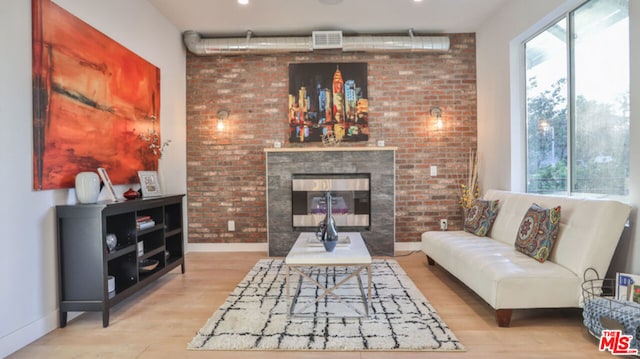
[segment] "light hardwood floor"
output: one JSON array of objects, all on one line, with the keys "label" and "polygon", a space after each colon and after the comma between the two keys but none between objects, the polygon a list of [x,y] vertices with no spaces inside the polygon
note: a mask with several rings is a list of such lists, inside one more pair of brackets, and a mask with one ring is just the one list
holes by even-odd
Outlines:
[{"label": "light hardwood floor", "polygon": [[185,348],[196,332],[222,303],[258,259],[267,257],[266,253],[200,253],[187,253],[187,267],[184,276],[176,269],[137,294],[112,308],[110,326],[102,329],[101,313],[86,313],[69,322],[66,328],[57,329],[14,354],[9,358],[244,358],[278,359],[297,358],[444,358],[448,359],[481,358],[610,358],[611,354],[598,351],[596,339],[590,336],[582,325],[580,310],[515,310],[510,328],[498,328],[494,321],[494,311],[477,296],[439,266],[427,266],[425,254],[417,253],[396,258],[401,265],[466,348],[466,352],[292,352],[272,351],[268,352],[242,351],[236,352],[190,351]]}]

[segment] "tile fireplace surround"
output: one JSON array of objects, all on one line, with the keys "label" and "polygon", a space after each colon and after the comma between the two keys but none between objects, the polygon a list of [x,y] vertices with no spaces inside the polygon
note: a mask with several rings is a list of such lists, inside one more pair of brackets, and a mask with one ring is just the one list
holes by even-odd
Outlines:
[{"label": "tile fireplace surround", "polygon": [[394,254],[395,228],[395,147],[296,147],[294,148],[265,148],[267,177],[267,236],[270,256],[286,256],[302,230],[294,230],[292,223],[291,184],[293,174],[333,174],[370,173],[371,209],[371,223],[369,229],[360,232],[371,254],[375,256],[390,256]]}]

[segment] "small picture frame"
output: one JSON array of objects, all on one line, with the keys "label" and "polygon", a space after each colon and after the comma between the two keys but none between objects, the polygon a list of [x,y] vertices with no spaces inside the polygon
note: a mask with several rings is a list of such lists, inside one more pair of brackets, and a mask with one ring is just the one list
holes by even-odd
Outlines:
[{"label": "small picture frame", "polygon": [[105,168],[97,168],[98,173],[103,182],[105,187],[106,187],[110,197],[112,201],[117,201],[117,197],[113,187],[113,185],[109,177]]},{"label": "small picture frame", "polygon": [[157,171],[138,171],[138,175],[140,182],[142,193],[143,198],[148,197],[153,197],[162,195]]}]

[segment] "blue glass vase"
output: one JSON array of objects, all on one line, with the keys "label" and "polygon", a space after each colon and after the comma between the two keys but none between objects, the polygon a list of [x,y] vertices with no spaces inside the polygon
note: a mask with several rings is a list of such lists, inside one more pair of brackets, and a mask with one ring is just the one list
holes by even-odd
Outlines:
[{"label": "blue glass vase", "polygon": [[321,240],[326,251],[331,252],[334,250],[338,241],[338,233],[332,213],[332,198],[331,194],[328,190],[325,194],[326,210],[326,214],[323,220],[320,224],[318,234],[319,232],[319,239]]}]

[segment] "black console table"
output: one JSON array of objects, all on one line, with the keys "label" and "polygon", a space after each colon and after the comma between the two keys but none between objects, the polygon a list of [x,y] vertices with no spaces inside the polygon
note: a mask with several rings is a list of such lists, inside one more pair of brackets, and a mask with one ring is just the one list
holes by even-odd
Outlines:
[{"label": "black console table", "polygon": [[[73,311],[101,311],[103,315],[103,327],[109,326],[109,312],[110,308],[176,267],[180,265],[183,274],[185,270],[183,236],[182,195],[167,196],[116,202],[100,202],[95,204],[62,205],[56,207],[59,263],[59,293],[60,327],[65,327],[67,323],[67,313]],[[109,275],[115,279],[115,290],[110,292],[108,286]]]}]

